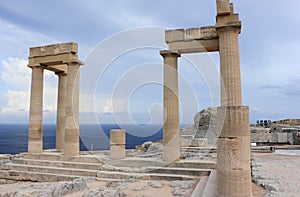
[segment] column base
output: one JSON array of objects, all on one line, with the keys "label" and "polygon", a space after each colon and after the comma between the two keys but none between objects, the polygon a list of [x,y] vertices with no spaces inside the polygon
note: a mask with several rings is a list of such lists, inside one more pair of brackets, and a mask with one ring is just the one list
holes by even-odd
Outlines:
[{"label": "column base", "polygon": [[125,149],[125,145],[121,145],[111,144],[110,147],[110,158],[113,159],[124,159],[126,155]]},{"label": "column base", "polygon": [[167,163],[170,163],[180,160],[180,148],[178,147],[168,146],[168,145],[163,147],[163,161]]},{"label": "column base", "polygon": [[217,197],[252,197],[251,175],[251,171],[249,170],[245,171],[241,170],[223,171],[219,169],[217,171]]},{"label": "column base", "polygon": [[64,153],[65,156],[70,156],[70,157],[74,156],[78,156],[80,155],[79,148],[79,144],[77,143],[67,143],[69,144],[65,144]]},{"label": "column base", "polygon": [[43,152],[43,145],[41,141],[29,141],[28,144],[28,153],[34,154],[38,154]]},{"label": "column base", "polygon": [[250,137],[250,133],[249,112],[248,107],[244,106],[223,106],[218,108],[225,116],[225,119],[223,116],[223,125],[220,124],[221,130],[217,145],[217,196],[228,197],[237,197],[241,196],[246,197],[252,197],[251,180],[251,173],[250,160],[251,156]]}]

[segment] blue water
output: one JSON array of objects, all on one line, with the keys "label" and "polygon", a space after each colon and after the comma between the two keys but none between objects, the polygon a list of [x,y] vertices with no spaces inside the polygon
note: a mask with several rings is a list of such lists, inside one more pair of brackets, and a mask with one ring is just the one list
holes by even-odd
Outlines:
[{"label": "blue water", "polygon": [[[0,154],[16,154],[22,152],[27,152],[28,134],[28,125],[2,124],[0,124]],[[109,133],[110,129],[121,128],[117,125],[80,125],[80,151],[93,150],[109,150]],[[135,148],[135,146],[147,141],[156,141],[162,139],[162,127],[159,125],[142,126],[130,125],[122,125],[122,129],[126,129],[126,148],[128,149]],[[55,149],[55,125],[43,125],[43,149]]]}]

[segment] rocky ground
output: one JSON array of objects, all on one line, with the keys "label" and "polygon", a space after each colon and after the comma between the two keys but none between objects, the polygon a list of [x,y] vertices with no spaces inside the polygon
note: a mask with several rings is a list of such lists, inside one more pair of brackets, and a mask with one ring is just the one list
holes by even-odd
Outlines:
[{"label": "rocky ground", "polygon": [[[190,196],[197,183],[196,181],[156,181],[131,179],[125,180],[107,180],[92,178],[82,178],[69,182],[42,183],[22,182],[13,182],[0,179],[0,197],[9,197],[50,196],[90,197],[99,196],[111,197],[128,196],[132,197],[171,196]],[[278,150],[274,153],[252,153],[252,161],[253,185],[253,195],[256,197],[287,197],[300,196],[300,183],[299,179],[300,175],[300,150]],[[134,151],[130,151],[132,155],[139,156],[160,157],[162,150],[162,144],[148,142],[139,147]],[[216,151],[205,151],[201,153],[197,152],[187,152],[183,153],[184,157],[181,159],[199,159],[212,160],[216,161]],[[9,162],[12,156],[8,155],[0,155],[0,165]]]},{"label": "rocky ground", "polygon": [[190,196],[197,181],[149,181],[132,179],[115,181],[116,180],[98,180],[91,178],[82,178],[74,180],[73,182],[43,183],[32,183],[26,182],[2,185],[0,185],[0,197],[33,197],[31,196],[39,197],[59,197],[63,196],[68,197],[120,197],[124,196],[143,197],[152,197],[161,196],[168,197],[179,196],[186,197]]},{"label": "rocky ground", "polygon": [[[300,196],[300,150],[292,151],[280,152],[285,154],[269,153],[253,153],[252,168],[253,180],[259,185],[263,186],[266,190],[263,194],[264,197],[296,197]],[[288,152],[293,153],[290,155],[286,155],[290,153]]]}]

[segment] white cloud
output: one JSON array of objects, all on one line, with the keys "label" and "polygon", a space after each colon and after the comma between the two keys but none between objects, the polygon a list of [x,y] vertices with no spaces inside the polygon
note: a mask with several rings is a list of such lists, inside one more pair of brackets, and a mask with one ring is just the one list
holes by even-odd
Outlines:
[{"label": "white cloud", "polygon": [[121,113],[126,111],[126,101],[124,99],[120,98],[116,98],[112,99],[105,99],[105,100],[103,108],[103,113]]},{"label": "white cloud", "polygon": [[29,107],[29,92],[27,91],[18,91],[8,90],[6,94],[5,93],[5,97],[7,100],[7,106],[3,108],[2,107],[1,113],[5,113],[7,114],[19,112],[26,111],[28,111]]},{"label": "white cloud", "polygon": [[2,65],[3,69],[0,73],[1,79],[11,87],[16,88],[27,89],[29,88],[30,80],[30,70],[27,66],[28,61],[25,60],[21,58],[8,58],[8,61],[2,61]]},{"label": "white cloud", "polygon": [[[27,66],[27,61],[21,58],[8,58],[8,61],[2,61],[2,70],[0,70],[0,75],[1,79],[5,82],[8,87],[6,92],[4,96],[4,106],[0,111],[3,114],[8,114],[28,112],[29,111],[30,95],[31,74],[31,70]],[[44,82],[45,80],[44,87],[44,104],[43,111],[56,111],[56,106],[57,90],[55,86],[57,82],[56,83],[52,73],[48,71],[44,71]]]}]

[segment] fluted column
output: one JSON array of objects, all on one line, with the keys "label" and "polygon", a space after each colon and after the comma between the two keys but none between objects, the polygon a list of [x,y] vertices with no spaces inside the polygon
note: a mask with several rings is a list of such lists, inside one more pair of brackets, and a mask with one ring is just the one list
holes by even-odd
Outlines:
[{"label": "fluted column", "polygon": [[163,158],[165,162],[171,162],[180,159],[179,128],[179,119],[178,96],[178,65],[177,58],[180,57],[180,53],[169,51],[161,51],[160,53],[164,59],[164,115],[163,138]]},{"label": "fluted column", "polygon": [[64,73],[58,73],[58,90],[57,107],[57,111],[56,130],[56,149],[59,150],[63,151],[64,150],[65,130],[65,124],[66,110],[66,106],[67,86],[67,75]]},{"label": "fluted column", "polygon": [[40,66],[32,66],[31,92],[30,101],[29,133],[28,136],[28,152],[31,153],[41,153],[43,149],[43,127],[42,123],[43,115],[43,71],[44,69]]},{"label": "fluted column", "polygon": [[252,197],[251,182],[250,153],[250,135],[249,112],[248,107],[242,105],[241,77],[240,74],[240,65],[239,46],[238,39],[241,27],[239,22],[235,22],[236,25],[217,23],[217,30],[219,37],[220,55],[221,91],[221,107],[217,110],[224,112],[225,116],[224,124],[217,144],[217,197],[238,197],[240,196],[247,197]]},{"label": "fluted column", "polygon": [[65,156],[75,156],[79,155],[79,150],[80,152],[79,145],[79,79],[80,71],[79,73],[80,64],[78,63],[68,63],[67,85],[66,107],[65,130],[65,139],[64,152]]},{"label": "fluted column", "polygon": [[221,89],[221,106],[241,106],[242,104],[241,78],[240,73],[240,65],[239,44],[238,40],[240,28],[230,27],[226,27],[218,30],[219,35],[220,51],[220,62],[221,66],[220,69],[222,84],[225,85]]}]

